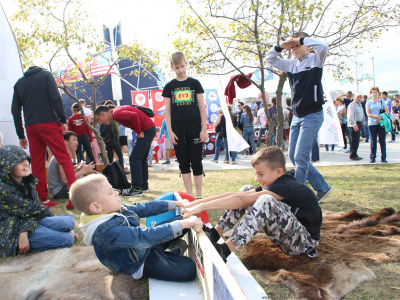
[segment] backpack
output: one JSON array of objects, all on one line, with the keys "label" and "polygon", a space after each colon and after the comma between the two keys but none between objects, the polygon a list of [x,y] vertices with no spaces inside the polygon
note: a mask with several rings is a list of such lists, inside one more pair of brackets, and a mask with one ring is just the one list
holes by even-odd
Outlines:
[{"label": "backpack", "polygon": [[123,190],[121,189],[126,189],[131,188],[131,184],[128,181],[125,173],[124,170],[118,161],[114,161],[105,167],[102,171],[103,175],[105,175],[107,179],[113,188]]},{"label": "backpack", "polygon": [[137,108],[144,112],[145,114],[151,118],[154,118],[155,114],[153,110],[147,107],[142,106],[138,105],[130,105]]},{"label": "backpack", "polygon": [[290,118],[286,119],[289,123],[289,127],[290,126],[292,121],[293,115],[293,110],[289,107],[285,108],[290,111],[289,116],[289,117]]},{"label": "backpack", "polygon": [[278,127],[279,121],[277,111],[272,108],[271,111],[272,109],[272,119],[274,123],[275,127]]}]

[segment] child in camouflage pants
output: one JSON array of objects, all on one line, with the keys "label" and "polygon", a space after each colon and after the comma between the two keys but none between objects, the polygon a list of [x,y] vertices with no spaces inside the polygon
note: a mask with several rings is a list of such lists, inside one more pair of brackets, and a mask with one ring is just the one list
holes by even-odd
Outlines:
[{"label": "child in camouflage pants", "polygon": [[[204,210],[215,209],[226,209],[214,229],[209,229],[205,227],[203,228],[224,260],[228,257],[230,252],[248,243],[262,228],[275,247],[281,248],[283,252],[289,255],[308,255],[312,257],[316,256],[316,249],[320,235],[320,229],[322,222],[322,213],[315,195],[310,188],[296,181],[292,175],[285,171],[285,158],[281,150],[276,147],[268,147],[259,151],[252,159],[252,165],[256,174],[256,180],[261,184],[257,188],[247,185],[242,187],[238,193],[229,193],[195,201],[185,205],[184,216],[194,215]],[[235,226],[239,222],[238,226],[227,241],[221,245],[217,243],[221,235]],[[245,215],[241,221],[240,218]]]}]

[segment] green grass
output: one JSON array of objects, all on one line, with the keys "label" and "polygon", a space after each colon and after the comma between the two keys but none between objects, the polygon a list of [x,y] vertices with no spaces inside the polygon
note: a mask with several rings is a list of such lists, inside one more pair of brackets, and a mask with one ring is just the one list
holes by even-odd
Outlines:
[{"label": "green grass", "polygon": [[[399,165],[392,164],[380,165],[339,166],[329,167],[322,167],[318,168],[333,189],[331,193],[321,205],[323,212],[327,210],[337,212],[353,209],[365,212],[375,212],[384,207],[392,207],[396,210],[400,210],[399,192],[400,188],[400,178]],[[363,284],[344,299],[400,299],[400,290],[392,287],[400,287],[398,279],[400,275],[400,262],[371,267],[378,277],[376,280]],[[203,197],[236,191],[245,184],[256,184],[253,170],[224,170],[220,171],[207,171],[203,181]],[[150,170],[149,178],[150,192],[139,198],[123,198],[123,202],[129,203],[150,201],[164,193],[172,191],[185,191],[183,183],[177,172],[155,171]],[[270,299],[295,299],[294,293],[283,285],[270,282],[258,271],[252,270],[252,274],[266,291]],[[76,220],[77,227],[75,231],[80,235],[81,239],[75,246],[84,246],[81,233],[78,227],[80,214],[77,210],[67,211],[65,207],[66,200],[59,200],[59,205],[51,210],[56,214],[72,214]],[[210,222],[215,225],[223,211],[209,211]],[[245,249],[237,250],[237,255],[242,258],[245,254]],[[147,279],[143,279],[143,284],[147,283]]]}]

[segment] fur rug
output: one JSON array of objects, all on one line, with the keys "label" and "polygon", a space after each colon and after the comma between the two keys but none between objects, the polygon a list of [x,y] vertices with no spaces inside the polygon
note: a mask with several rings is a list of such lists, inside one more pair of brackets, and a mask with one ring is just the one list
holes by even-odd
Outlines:
[{"label": "fur rug", "polygon": [[142,299],[143,295],[147,294],[147,287],[142,288],[141,283],[126,275],[120,275],[109,272],[98,260],[95,255],[92,247],[75,247],[50,251],[25,256],[21,256],[14,258],[10,258],[4,263],[0,265],[1,299],[30,299],[51,300],[60,299],[66,300],[89,299]]},{"label": "fur rug", "polygon": [[391,208],[385,208],[375,214],[363,213],[352,210],[346,213],[325,212],[322,226],[320,243],[317,248],[319,257],[313,259],[304,256],[298,257],[285,255],[280,249],[274,248],[265,234],[258,234],[247,246],[247,255],[243,261],[247,268],[267,271],[266,275],[270,281],[281,282],[294,291],[296,297],[310,299],[339,299],[355,289],[360,283],[375,279],[375,274],[366,266],[370,264],[379,264],[396,261],[400,258],[400,212],[396,212]]}]

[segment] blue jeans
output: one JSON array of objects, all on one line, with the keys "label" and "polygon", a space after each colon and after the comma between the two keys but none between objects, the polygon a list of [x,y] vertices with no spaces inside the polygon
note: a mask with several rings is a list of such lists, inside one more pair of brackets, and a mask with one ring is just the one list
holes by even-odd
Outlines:
[{"label": "blue jeans", "polygon": [[379,125],[375,125],[369,126],[370,136],[371,140],[370,141],[370,159],[374,159],[375,161],[377,149],[377,139],[379,136],[379,141],[381,152],[381,161],[385,161],[386,159],[386,140],[385,142],[386,137],[386,133],[385,129],[378,124]]},{"label": "blue jeans", "polygon": [[368,141],[369,141],[370,135],[368,123],[368,117],[366,117],[366,121],[365,132],[365,140]]},{"label": "blue jeans", "polygon": [[223,144],[225,149],[225,160],[228,161],[229,161],[229,153],[232,159],[232,162],[236,162],[235,161],[237,154],[237,152],[235,151],[229,151],[228,144],[226,136],[223,140]]},{"label": "blue jeans", "polygon": [[[251,146],[253,150],[253,154],[257,153],[256,152],[256,146],[254,140],[254,128],[252,127],[244,127],[243,130],[243,137],[245,141],[249,141],[247,140],[250,139],[250,146]],[[244,152],[245,155],[247,155],[247,149],[245,149]]]},{"label": "blue jeans", "polygon": [[143,138],[137,138],[134,145],[132,149],[131,155],[129,157],[129,161],[130,165],[132,188],[139,190],[148,190],[148,165],[147,160],[150,149],[151,144],[155,136],[156,132],[156,127],[154,126],[144,131],[143,130],[144,136]]},{"label": "blue jeans", "polygon": [[316,113],[312,113],[300,118],[294,115],[292,121],[290,130],[289,153],[290,158],[295,167],[295,177],[298,182],[305,184],[308,180],[315,191],[320,192],[327,191],[330,187],[319,172],[310,162],[311,151],[318,134],[318,132],[323,122],[324,118],[323,111]]},{"label": "blue jeans", "polygon": [[218,160],[220,152],[221,146],[222,144],[225,150],[226,153],[227,151],[226,145],[223,140],[224,139],[216,139],[215,146],[215,153],[214,160]]},{"label": "blue jeans", "polygon": [[[150,249],[150,252],[146,259],[144,264],[143,277],[153,278],[161,280],[180,282],[190,281],[194,279],[196,275],[196,266],[193,260],[188,257],[169,252],[164,252],[165,248],[176,239],[155,246]],[[176,220],[181,220],[182,216],[178,216],[158,224],[160,225],[172,222]],[[188,230],[184,229],[182,235],[176,238],[177,239],[188,233]]]},{"label": "blue jeans", "polygon": [[257,147],[260,147],[262,139],[262,135],[265,134],[266,130],[266,128],[261,127],[259,133],[257,143]]},{"label": "blue jeans", "polygon": [[70,215],[59,215],[61,216],[47,217],[42,219],[38,221],[38,226],[36,230],[32,233],[28,235],[28,238],[31,252],[39,252],[72,246],[74,242],[74,236],[69,232],[74,229],[75,225],[75,219]]}]

